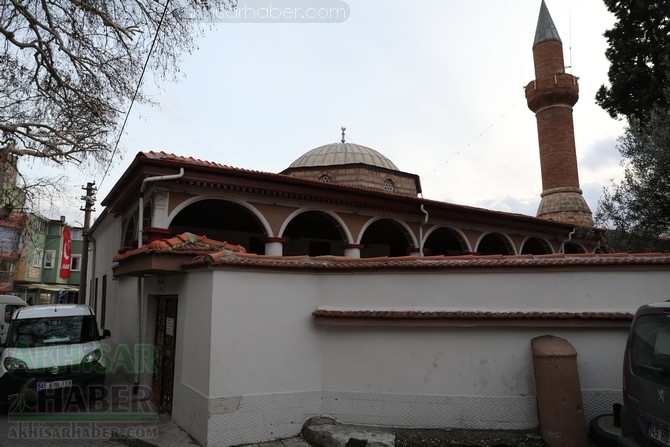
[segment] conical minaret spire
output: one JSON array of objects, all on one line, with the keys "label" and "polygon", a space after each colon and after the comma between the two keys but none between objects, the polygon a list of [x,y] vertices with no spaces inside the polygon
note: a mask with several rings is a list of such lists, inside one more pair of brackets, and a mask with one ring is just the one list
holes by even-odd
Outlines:
[{"label": "conical minaret spire", "polygon": [[579,97],[577,78],[565,72],[562,43],[544,0],[542,0],[533,47],[535,79],[527,85],[525,90],[528,106],[536,114],[543,189],[540,205],[537,212],[537,217],[585,226],[592,226],[592,214],[582,194],[579,183],[572,110]]},{"label": "conical minaret spire", "polygon": [[534,46],[541,42],[548,41],[555,41],[562,42],[549,12],[545,2],[542,0],[541,7],[537,25],[535,37],[533,45]]}]

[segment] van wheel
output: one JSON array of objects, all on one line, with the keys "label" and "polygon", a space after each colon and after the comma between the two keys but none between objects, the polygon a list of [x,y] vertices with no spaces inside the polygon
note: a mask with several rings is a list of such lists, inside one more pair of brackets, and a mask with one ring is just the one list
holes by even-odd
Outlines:
[{"label": "van wheel", "polygon": [[616,427],[614,424],[614,414],[605,414],[595,417],[590,424],[590,433],[592,441],[599,447],[616,447],[618,439],[621,437],[621,427]]}]

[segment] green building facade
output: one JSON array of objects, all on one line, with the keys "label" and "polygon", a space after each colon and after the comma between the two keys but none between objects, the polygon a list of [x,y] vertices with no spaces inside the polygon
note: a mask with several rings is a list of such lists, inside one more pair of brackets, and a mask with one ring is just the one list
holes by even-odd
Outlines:
[{"label": "green building facade", "polygon": [[78,299],[81,263],[81,256],[83,245],[83,233],[81,228],[71,227],[66,223],[64,218],[53,220],[34,214],[30,214],[24,231],[22,251],[14,279],[14,293],[31,304],[70,303],[76,303]]}]

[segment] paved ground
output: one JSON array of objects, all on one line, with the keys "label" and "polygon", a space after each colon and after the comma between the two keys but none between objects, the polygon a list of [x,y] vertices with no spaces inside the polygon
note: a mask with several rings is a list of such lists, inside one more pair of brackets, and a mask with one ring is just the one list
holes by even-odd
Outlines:
[{"label": "paved ground", "polygon": [[[169,415],[157,413],[152,403],[146,399],[148,392],[136,399],[130,392],[130,386],[123,375],[108,374],[107,389],[114,390],[109,396],[91,404],[83,399],[71,398],[64,411],[53,411],[52,406],[38,414],[28,411],[18,413],[0,414],[0,447],[46,447],[121,446],[144,447],[154,446],[167,447],[198,446],[199,444],[171,420]],[[288,439],[284,440],[252,445],[266,447],[310,447],[300,439]]]},{"label": "paved ground", "polygon": [[[47,447],[121,446],[144,447],[154,446],[167,447],[199,446],[194,440],[166,417],[159,417],[158,421],[152,423],[148,422],[140,424],[89,422],[39,422],[9,421],[5,415],[0,420],[0,447]],[[310,446],[299,438],[295,438],[257,444],[251,444],[247,447],[308,447]]]},{"label": "paved ground", "polygon": [[[130,387],[123,377],[109,375],[106,388],[117,392],[92,404],[74,399],[73,404],[61,411],[31,412],[29,406],[27,411],[0,415],[0,447],[39,447],[120,446],[143,447],[157,446],[164,447],[198,446],[199,444],[172,421],[169,415],[157,413],[149,400],[135,397],[129,392]],[[515,434],[510,432],[494,438],[477,431],[464,431],[460,435],[454,430],[408,430],[392,430],[396,445],[406,447],[433,445],[500,445],[531,446],[544,445],[537,434],[527,433]],[[357,427],[336,424],[335,430],[343,433],[329,433],[329,437],[347,439],[352,436],[374,440],[387,433],[390,429],[381,434],[369,427]],[[237,447],[310,447],[310,444],[299,438],[293,438]],[[310,427],[317,431],[327,430],[328,425]],[[507,439],[514,434],[517,438]]]},{"label": "paved ground", "polygon": [[292,439],[287,439],[256,444],[250,444],[246,446],[239,446],[242,447],[310,447],[310,444],[306,443],[306,442],[299,438],[290,438]]}]

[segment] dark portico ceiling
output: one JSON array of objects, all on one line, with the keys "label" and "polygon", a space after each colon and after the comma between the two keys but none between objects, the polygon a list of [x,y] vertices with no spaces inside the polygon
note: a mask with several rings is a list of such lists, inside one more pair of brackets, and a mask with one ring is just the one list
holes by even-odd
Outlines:
[{"label": "dark portico ceiling", "polygon": [[170,227],[185,228],[193,227],[217,229],[225,226],[226,229],[236,231],[249,231],[260,226],[251,212],[239,205],[229,201],[214,199],[206,199],[189,205],[180,212],[172,221]]}]

